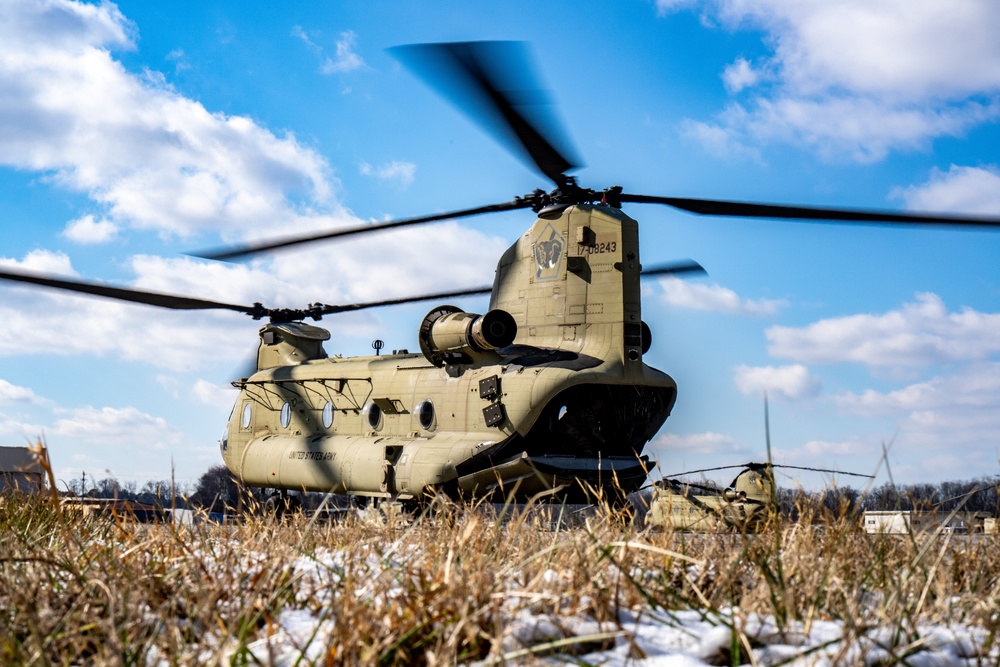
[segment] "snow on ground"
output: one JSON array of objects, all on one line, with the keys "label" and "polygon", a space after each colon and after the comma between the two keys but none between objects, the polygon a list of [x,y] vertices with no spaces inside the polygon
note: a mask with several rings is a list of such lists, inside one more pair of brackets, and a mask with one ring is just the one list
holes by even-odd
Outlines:
[{"label": "snow on ground", "polygon": [[[535,612],[514,589],[503,605],[506,623],[501,659],[481,661],[478,665],[515,664],[543,658],[558,665],[567,662],[607,666],[682,667],[741,664],[764,665],[863,665],[904,664],[914,667],[961,667],[1000,663],[1000,647],[988,645],[986,630],[961,624],[917,626],[916,630],[903,631],[904,624],[861,627],[842,621],[789,622],[781,629],[772,616],[742,615],[738,609],[672,611],[652,608],[619,610],[616,623],[601,623],[591,618]],[[344,579],[345,554],[323,549],[294,563],[299,608],[282,611],[267,636],[248,645],[249,653],[263,664],[286,665],[321,663],[335,621],[331,591]],[[406,554],[372,554],[366,561],[371,582],[393,572]],[[380,592],[373,604],[392,605],[393,588]],[[363,597],[371,593],[362,586],[354,593]],[[735,649],[739,651],[738,661],[731,659]]]}]

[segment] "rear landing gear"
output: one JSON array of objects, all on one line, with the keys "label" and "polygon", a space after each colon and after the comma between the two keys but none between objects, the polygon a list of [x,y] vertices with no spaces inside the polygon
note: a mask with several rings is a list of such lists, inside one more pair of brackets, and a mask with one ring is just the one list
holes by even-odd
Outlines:
[{"label": "rear landing gear", "polygon": [[302,509],[301,499],[297,496],[288,495],[287,490],[273,491],[264,503],[264,515],[270,517],[280,519],[287,515],[300,512]]}]

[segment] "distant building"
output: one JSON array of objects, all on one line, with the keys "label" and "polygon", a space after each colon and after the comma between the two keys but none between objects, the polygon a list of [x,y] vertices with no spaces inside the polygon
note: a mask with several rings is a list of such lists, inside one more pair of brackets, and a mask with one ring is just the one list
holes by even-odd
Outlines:
[{"label": "distant building", "polygon": [[0,493],[8,493],[18,491],[25,493],[37,493],[43,489],[43,479],[44,471],[38,463],[33,453],[26,447],[0,447]]},{"label": "distant building", "polygon": [[105,498],[73,497],[63,497],[60,502],[63,508],[68,511],[77,513],[86,518],[93,515],[133,519],[142,523],[160,523],[164,521],[165,511],[161,508],[150,504],[121,499]]},{"label": "distant building", "polygon": [[981,512],[958,512],[954,514],[947,512],[894,511],[864,511],[862,525],[866,533],[901,534],[941,529],[947,533],[980,533],[987,532],[987,522],[992,521],[993,530],[996,531],[996,520],[989,518],[988,514]]}]

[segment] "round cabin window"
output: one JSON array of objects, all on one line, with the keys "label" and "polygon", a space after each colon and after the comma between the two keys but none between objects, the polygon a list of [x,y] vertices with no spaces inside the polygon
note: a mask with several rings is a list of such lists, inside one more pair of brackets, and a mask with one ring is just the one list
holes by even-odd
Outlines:
[{"label": "round cabin window", "polygon": [[365,404],[362,410],[362,417],[364,421],[371,429],[376,430],[380,429],[382,418],[382,411],[380,407],[373,402],[370,402]]},{"label": "round cabin window", "polygon": [[419,403],[414,410],[421,428],[428,431],[433,430],[435,423],[435,412],[433,404],[430,400],[426,400]]},{"label": "round cabin window", "polygon": [[282,407],[280,413],[280,422],[282,427],[285,428],[289,427],[291,416],[291,407],[289,403],[285,402]]},{"label": "round cabin window", "polygon": [[248,401],[244,406],[241,417],[241,426],[245,429],[250,427],[251,420],[252,414],[252,404]]},{"label": "round cabin window", "polygon": [[327,401],[322,410],[322,421],[323,427],[328,429],[332,426],[334,418],[334,407],[332,402]]}]

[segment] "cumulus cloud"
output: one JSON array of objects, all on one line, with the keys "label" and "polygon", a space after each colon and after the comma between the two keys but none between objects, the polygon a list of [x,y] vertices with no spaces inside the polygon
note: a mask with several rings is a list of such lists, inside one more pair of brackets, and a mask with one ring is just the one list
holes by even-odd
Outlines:
[{"label": "cumulus cloud", "polygon": [[377,167],[373,166],[366,162],[362,162],[359,167],[359,170],[362,175],[371,176],[382,180],[398,182],[403,187],[409,186],[414,180],[416,165],[409,162],[394,160],[387,164]]},{"label": "cumulus cloud", "polygon": [[25,446],[29,443],[35,442],[45,431],[45,426],[39,423],[24,421],[20,419],[10,417],[0,413],[0,438],[4,442],[4,446]]},{"label": "cumulus cloud", "polygon": [[[990,0],[965,0],[946,6],[932,0],[872,2],[853,0],[826,2],[715,0],[699,10],[730,30],[755,29],[766,33],[765,43],[774,51],[755,66],[742,59],[726,67],[722,76],[729,92],[747,96],[709,122],[693,121],[686,125],[687,136],[708,141],[712,151],[721,152],[720,140],[729,141],[728,154],[746,154],[751,146],[776,140],[810,147],[829,159],[848,159],[865,162],[882,159],[891,150],[922,148],[934,137],[960,135],[974,126],[1000,117],[1000,45],[991,28],[1000,22],[1000,6]],[[657,3],[660,13],[685,7],[687,2]]]},{"label": "cumulus cloud", "polygon": [[782,396],[789,399],[801,399],[818,395],[821,388],[821,383],[819,379],[811,374],[805,366],[797,365],[777,367],[773,366],[759,367],[752,367],[741,365],[735,369],[734,377],[735,383],[740,392],[746,395],[767,393],[772,396]]},{"label": "cumulus cloud", "polygon": [[1000,213],[1000,170],[994,165],[979,167],[960,166],[952,164],[947,172],[936,169],[932,172],[928,181],[922,184],[894,190],[891,196],[903,199],[909,209],[919,211],[951,211],[985,215]]},{"label": "cumulus cloud", "polygon": [[718,454],[733,455],[744,455],[750,452],[730,435],[712,432],[705,433],[687,434],[663,433],[655,438],[650,444],[650,449],[663,457],[670,457],[679,452],[685,455],[696,454],[714,455]]},{"label": "cumulus cloud", "polygon": [[[42,173],[51,185],[87,194],[101,213],[86,213],[67,225],[63,236],[79,243],[101,243],[139,229],[154,229],[162,234],[187,235],[209,230],[233,241],[364,224],[335,201],[336,182],[325,159],[289,134],[279,136],[246,118],[215,113],[175,92],[158,73],[132,74],[114,56],[114,51],[134,48],[137,31],[113,4],[88,5],[64,0],[6,4],[0,27],[0,85],[4,91],[0,126],[18,128],[17,132],[0,133],[0,164]],[[507,244],[501,240],[445,222],[438,236],[407,229],[331,246],[324,253],[291,253],[232,267],[185,258],[131,257],[122,267],[132,273],[125,286],[246,305],[259,301],[271,307],[303,307],[311,302],[351,303],[489,284],[492,266]],[[19,286],[0,285],[0,314],[13,342],[0,349],[0,355],[41,353],[111,355],[175,370],[193,369],[206,362],[242,359],[258,325],[230,312],[167,311]],[[38,250],[19,258],[0,258],[0,264],[27,271],[76,276],[68,255]],[[339,318],[338,329],[347,335],[368,329],[377,316],[366,313]],[[382,168],[381,174],[405,183],[414,174],[412,165],[399,163]],[[341,54],[349,62],[353,37],[345,34]],[[446,264],[427,260],[445,253],[457,259]]]},{"label": "cumulus cloud", "polygon": [[191,396],[196,402],[218,408],[221,410],[228,410],[232,407],[236,399],[236,390],[230,385],[220,385],[203,380],[197,380],[191,388]]},{"label": "cumulus cloud", "polygon": [[48,273],[71,277],[77,275],[71,264],[69,257],[64,253],[57,253],[44,250],[33,250],[28,253],[22,261],[12,258],[0,257],[0,266],[35,273]]},{"label": "cumulus cloud", "polygon": [[722,77],[727,90],[731,93],[737,93],[745,88],[756,85],[762,79],[762,73],[758,70],[746,59],[741,57],[725,68]]},{"label": "cumulus cloud", "polygon": [[663,290],[662,299],[664,303],[673,306],[697,310],[735,314],[760,316],[773,315],[787,305],[787,301],[762,299],[756,300],[742,298],[733,290],[716,285],[708,285],[686,281],[675,277],[667,277],[658,280]]},{"label": "cumulus cloud", "polygon": [[15,403],[38,404],[46,402],[36,395],[31,389],[15,385],[5,380],[0,379],[0,403]]},{"label": "cumulus cloud", "polygon": [[117,408],[106,407],[98,409],[90,406],[70,411],[69,416],[56,421],[52,434],[54,437],[74,439],[85,443],[92,444],[133,447],[139,444],[156,449],[179,443],[182,439],[180,433],[163,419],[144,413],[133,407]]},{"label": "cumulus cloud", "polygon": [[[835,402],[845,412],[870,416],[880,416],[904,413],[911,415],[915,422],[929,423],[931,414],[942,409],[955,408],[970,411],[983,411],[994,412],[1000,403],[1000,363],[992,362],[973,366],[953,376],[940,376],[885,393],[869,389],[859,394],[848,392],[835,397]],[[1000,416],[996,420],[1000,425]]]},{"label": "cumulus cloud", "polygon": [[835,397],[835,404],[845,414],[894,420],[897,434],[896,448],[911,454],[922,451],[925,455],[921,470],[923,474],[940,478],[942,471],[928,467],[928,462],[941,455],[942,443],[946,443],[949,452],[962,452],[964,470],[995,469],[999,450],[995,445],[1000,439],[1000,412],[995,408],[1000,402],[1000,362],[965,366],[951,375],[941,375],[894,390],[882,392],[869,389],[860,393],[846,392]]},{"label": "cumulus cloud", "polygon": [[983,360],[1000,352],[1000,313],[983,313],[967,307],[957,312],[949,312],[941,298],[934,294],[921,293],[916,295],[916,302],[905,304],[900,308],[883,314],[861,314],[822,320],[804,327],[772,326],[765,331],[771,355],[804,363],[823,364],[858,362],[871,367],[892,368],[917,368],[948,361]]},{"label": "cumulus cloud", "polygon": [[197,102],[177,94],[158,73],[132,74],[111,53],[134,48],[135,29],[112,3],[92,5],[61,0],[41,2],[7,4],[0,26],[0,86],[4,91],[4,103],[0,109],[0,126],[18,128],[17,132],[0,133],[0,164],[49,174],[53,182],[89,196],[105,210],[105,220],[118,226],[152,229],[169,234],[189,234],[208,229],[239,236],[248,228],[305,222],[302,213],[321,205],[331,216],[344,215],[330,199],[335,185],[325,160],[290,134],[277,136],[247,118],[210,112]]},{"label": "cumulus cloud", "polygon": [[[452,289],[490,285],[493,271],[482,268],[492,266],[505,247],[505,242],[451,222],[440,224],[438,235],[412,229],[360,239],[333,252],[280,255],[264,263],[228,264],[146,255],[131,256],[124,267],[133,275],[125,286],[155,292],[180,295],[245,306],[260,302],[271,308],[302,308],[313,302],[348,304],[433,293]],[[28,286],[0,284],[0,319],[11,334],[7,345],[0,347],[0,356],[31,354],[112,356],[177,371],[190,370],[221,361],[236,365],[256,343],[257,322],[230,311],[172,311]],[[21,260],[0,257],[0,265],[30,272],[77,276],[66,254],[34,250]],[[336,328],[338,338],[370,333],[376,316],[368,311],[328,318],[320,324]],[[462,261],[446,264],[428,259],[443,256],[462,257]]]},{"label": "cumulus cloud", "polygon": [[118,225],[108,220],[95,220],[94,215],[88,214],[69,222],[63,232],[63,236],[74,242],[87,245],[93,245],[107,243],[118,235]]},{"label": "cumulus cloud", "polygon": [[809,146],[826,159],[835,160],[845,158],[865,163],[881,160],[892,150],[925,148],[933,137],[958,136],[977,124],[1000,116],[1000,106],[970,102],[956,107],[930,108],[890,104],[878,99],[831,95],[820,99],[792,97],[758,98],[748,107],[734,103],[713,122],[687,121],[682,128],[689,138],[702,138],[706,148],[717,154],[754,155],[756,144],[776,141]]}]

